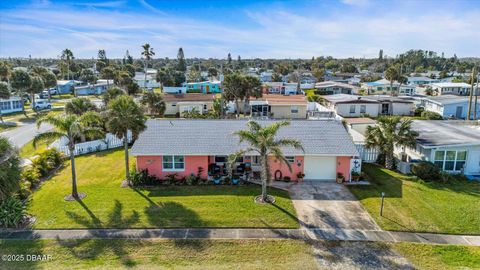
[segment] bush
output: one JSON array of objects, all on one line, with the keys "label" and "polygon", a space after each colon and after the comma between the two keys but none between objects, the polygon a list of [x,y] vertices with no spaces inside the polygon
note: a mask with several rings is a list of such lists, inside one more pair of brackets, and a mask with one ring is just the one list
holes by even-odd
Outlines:
[{"label": "bush", "polygon": [[16,151],[7,138],[0,136],[0,202],[8,198],[20,189],[21,170],[20,166],[20,162],[17,151]]},{"label": "bush", "polygon": [[61,165],[63,158],[62,154],[58,151],[57,150],[52,148],[47,150],[43,152],[36,158],[32,161],[33,167],[36,167],[39,172],[41,177],[43,177],[47,175],[54,169]]},{"label": "bush", "polygon": [[143,170],[139,172],[133,171],[130,174],[130,178],[129,178],[132,183],[133,186],[150,186],[157,185],[161,182],[154,176],[153,175],[149,175],[148,170]]},{"label": "bush", "polygon": [[23,219],[25,212],[25,207],[22,201],[13,195],[1,203],[0,208],[0,227],[11,228],[18,227]]},{"label": "bush", "polygon": [[443,117],[439,114],[434,112],[428,111],[423,111],[420,116],[426,120],[443,120]]},{"label": "bush", "polygon": [[198,182],[197,177],[194,175],[192,174],[190,175],[186,177],[185,176],[185,181],[186,185],[196,185]]},{"label": "bush", "polygon": [[31,183],[30,184],[31,188],[36,187],[40,182],[41,173],[40,173],[39,169],[35,166],[31,166],[31,167],[24,169],[24,170],[21,175],[23,180],[23,181]]},{"label": "bush", "polygon": [[436,181],[440,180],[440,169],[434,164],[430,162],[423,161],[412,165],[412,173],[421,179],[427,181]]},{"label": "bush", "polygon": [[420,117],[424,111],[424,108],[422,107],[418,107],[420,108],[416,108],[414,114],[414,116]]}]

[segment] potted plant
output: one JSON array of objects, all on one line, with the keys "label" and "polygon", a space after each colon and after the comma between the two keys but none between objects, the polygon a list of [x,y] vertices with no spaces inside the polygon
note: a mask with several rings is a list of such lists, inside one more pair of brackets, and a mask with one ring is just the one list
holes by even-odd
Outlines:
[{"label": "potted plant", "polygon": [[240,177],[237,175],[233,175],[231,181],[232,184],[234,185],[238,185],[240,181]]},{"label": "potted plant", "polygon": [[213,180],[214,184],[219,185],[221,184],[221,176],[219,174],[215,174],[213,177]]},{"label": "potted plant", "polygon": [[357,182],[360,180],[360,173],[357,172],[353,170],[351,172],[352,181],[353,180]]},{"label": "potted plant", "polygon": [[336,181],[338,183],[343,183],[345,179],[344,175],[342,173],[338,172],[337,174]]},{"label": "potted plant", "polygon": [[301,172],[298,172],[297,175],[297,180],[298,182],[302,182],[305,176],[305,174]]},{"label": "potted plant", "polygon": [[290,182],[291,180],[291,178],[287,176],[285,176],[284,178],[283,176],[283,181],[286,182]]}]

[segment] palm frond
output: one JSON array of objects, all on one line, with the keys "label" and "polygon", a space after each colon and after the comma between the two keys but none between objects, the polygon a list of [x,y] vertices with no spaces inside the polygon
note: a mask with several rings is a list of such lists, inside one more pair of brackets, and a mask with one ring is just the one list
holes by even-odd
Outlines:
[{"label": "palm frond", "polygon": [[62,137],[67,135],[65,134],[54,131],[49,131],[51,132],[47,132],[36,135],[33,140],[33,145],[35,149],[40,141],[41,142],[53,140],[61,138]]}]

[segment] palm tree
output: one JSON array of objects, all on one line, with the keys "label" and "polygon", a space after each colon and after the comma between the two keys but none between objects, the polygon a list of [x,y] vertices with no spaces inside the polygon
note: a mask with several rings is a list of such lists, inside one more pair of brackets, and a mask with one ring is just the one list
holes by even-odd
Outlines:
[{"label": "palm tree", "polygon": [[91,126],[100,122],[100,118],[98,114],[94,112],[89,112],[79,116],[72,114],[67,115],[63,114],[57,115],[50,113],[42,117],[37,120],[37,128],[39,128],[42,123],[48,123],[54,127],[53,131],[49,131],[36,135],[33,141],[33,146],[36,147],[39,142],[48,141],[65,137],[68,141],[68,145],[72,177],[72,193],[66,196],[65,200],[81,199],[87,195],[84,193],[79,194],[77,191],[75,164],[75,157],[74,153],[75,147],[75,140],[83,136],[92,137],[100,137],[104,135],[103,131],[101,129]]},{"label": "palm tree", "polygon": [[128,132],[131,131],[133,139],[137,138],[138,136],[146,127],[145,123],[146,119],[141,108],[135,102],[132,97],[125,95],[121,95],[110,102],[108,106],[108,118],[107,127],[109,131],[117,136],[118,138],[123,139],[125,150],[126,179],[130,186],[129,173],[129,166],[128,143]]},{"label": "palm tree", "polygon": [[62,51],[61,59],[64,61],[67,66],[68,78],[69,81],[70,79],[70,67],[71,63],[74,58],[73,53],[70,49],[67,48]]},{"label": "palm tree", "polygon": [[262,170],[261,175],[262,189],[262,193],[260,198],[261,202],[267,203],[272,201],[267,194],[267,186],[271,181],[270,167],[268,158],[271,156],[287,165],[290,171],[292,170],[282,151],[282,147],[287,147],[289,146],[303,151],[303,147],[299,141],[294,139],[284,138],[280,139],[276,138],[277,132],[281,127],[289,125],[289,122],[285,121],[276,122],[270,125],[263,127],[258,123],[254,121],[249,121],[248,124],[249,130],[241,130],[234,133],[240,137],[240,143],[246,142],[250,145],[247,148],[237,152],[234,156],[238,157],[250,152],[256,152],[260,157]]},{"label": "palm tree", "polygon": [[399,75],[398,71],[395,67],[391,66],[385,72],[385,80],[386,78],[389,82],[390,80],[390,90],[392,96],[394,92],[393,89],[393,82],[398,79]]},{"label": "palm tree", "polygon": [[159,93],[152,92],[148,92],[143,95],[143,96],[141,100],[141,104],[147,107],[150,114],[155,116],[162,117],[166,109],[166,105],[162,95]]},{"label": "palm tree", "polygon": [[[0,81],[0,99],[9,99],[11,94],[10,91],[9,86],[6,82]],[[0,120],[2,123],[4,122],[3,119],[2,111],[1,110],[2,108],[0,107]]]},{"label": "palm tree", "polygon": [[110,101],[111,101],[117,97],[125,94],[122,90],[116,87],[112,87],[107,89],[102,96],[102,97],[105,107],[108,107]]},{"label": "palm tree", "polygon": [[144,83],[144,87],[146,90],[147,73],[148,63],[152,58],[155,54],[153,50],[154,49],[149,46],[151,45],[147,43],[143,45],[142,44],[143,52],[141,53],[144,57],[145,61],[144,63],[145,67],[144,71],[145,73]]},{"label": "palm tree", "polygon": [[365,139],[367,148],[374,148],[378,147],[380,151],[380,155],[385,158],[385,167],[388,169],[394,169],[394,152],[395,146],[402,147],[410,147],[412,148],[416,146],[416,138],[419,134],[416,132],[411,130],[411,125],[412,121],[408,119],[403,119],[399,116],[382,116],[377,119],[377,126],[368,126],[366,132],[366,137]]},{"label": "palm tree", "polygon": [[73,98],[69,102],[65,104],[65,108],[64,109],[66,114],[74,114],[79,116],[90,111],[96,111],[96,107],[92,102],[92,101],[87,98]]}]

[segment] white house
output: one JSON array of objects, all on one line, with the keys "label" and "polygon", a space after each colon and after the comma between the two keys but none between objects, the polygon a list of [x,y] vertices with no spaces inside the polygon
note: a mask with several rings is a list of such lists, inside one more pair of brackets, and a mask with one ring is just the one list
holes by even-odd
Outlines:
[{"label": "white house", "polygon": [[410,115],[414,112],[415,106],[413,102],[399,98],[387,96],[361,96],[342,94],[324,96],[326,107],[334,110],[339,115],[343,117],[360,117],[366,115],[373,117],[376,117],[380,115]]},{"label": "white house", "polygon": [[[467,118],[469,103],[469,97],[464,96],[450,95],[443,95],[441,96],[436,96],[426,97],[422,99],[422,105],[426,111],[431,111],[439,114],[446,118],[466,119]],[[480,118],[480,104],[477,104],[477,110],[476,115]],[[474,108],[474,104],[472,104],[472,115]]]},{"label": "white house", "polygon": [[442,83],[435,83],[431,84],[431,87],[434,93],[434,95],[443,95],[447,94],[462,95],[468,95],[471,87],[471,85],[466,83],[461,83],[446,82]]},{"label": "white house", "polygon": [[354,86],[347,84],[339,82],[331,81],[327,81],[323,82],[317,82],[315,85],[315,89],[320,90],[318,91],[323,91],[327,94],[352,94],[353,92]]},{"label": "white house", "polygon": [[368,95],[377,95],[381,94],[385,95],[390,93],[391,95],[392,89],[399,95],[406,95],[410,96],[416,94],[416,85],[408,85],[403,84],[401,85],[396,80],[392,84],[392,88],[389,81],[385,79],[382,79],[374,82],[369,82],[362,84],[362,89],[364,89]]},{"label": "white house", "polygon": [[135,72],[134,80],[139,86],[143,88],[146,87],[147,89],[160,88],[160,82],[156,82],[156,75],[157,71],[153,69],[148,69],[146,79],[145,78],[145,73],[143,72]]},{"label": "white house", "polygon": [[441,170],[452,173],[462,173],[473,178],[480,178],[480,126],[478,122],[452,121],[453,120],[437,121],[416,120],[412,122],[412,130],[418,132],[417,145],[415,149],[406,148],[404,153],[402,149],[397,149],[398,155],[404,155],[407,162],[415,162],[421,160],[428,161],[436,164]]},{"label": "white house", "polygon": [[16,112],[21,112],[23,109],[23,102],[21,98],[19,97],[11,97],[8,99],[0,99],[0,111],[2,114],[6,114]]},{"label": "white house", "polygon": [[112,87],[115,81],[111,80],[97,80],[97,83],[93,84],[84,85],[78,86],[74,86],[75,92],[75,94],[79,96],[86,95],[100,95],[104,93],[107,89],[108,87]]},{"label": "white house", "polygon": [[419,85],[428,85],[430,84],[439,82],[439,80],[423,76],[415,76],[413,77],[407,77],[407,84],[410,85],[418,86]]},{"label": "white house", "polygon": [[163,89],[163,93],[176,94],[185,94],[186,92],[186,88],[185,86],[177,87],[165,87],[164,85]]}]

